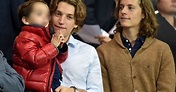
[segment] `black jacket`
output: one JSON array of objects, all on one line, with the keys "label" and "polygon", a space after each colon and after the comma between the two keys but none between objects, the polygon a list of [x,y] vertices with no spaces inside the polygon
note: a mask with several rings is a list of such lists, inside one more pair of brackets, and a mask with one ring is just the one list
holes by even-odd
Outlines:
[{"label": "black jacket", "polygon": [[12,56],[13,50],[12,52],[13,43],[15,38],[18,34],[20,31],[20,27],[18,22],[17,11],[18,6],[26,0],[1,0],[0,7],[0,48],[3,52],[8,61],[9,64],[12,65]]},{"label": "black jacket", "polygon": [[24,81],[21,75],[20,75],[7,63],[6,59],[3,55],[2,51],[0,51],[0,92],[24,92],[24,90],[25,86]]},{"label": "black jacket", "polygon": [[116,22],[116,20],[113,15],[115,7],[115,0],[84,0],[85,3],[87,7],[87,16],[86,14],[85,24],[92,25],[97,25],[97,24],[99,25],[101,29],[103,29],[108,32],[114,25]]},{"label": "black jacket", "polygon": [[173,54],[175,63],[176,63],[176,29],[175,31],[174,27],[171,26],[164,17],[161,17],[163,16],[159,13],[155,16],[157,16],[158,24],[159,22],[159,27],[158,31],[157,38],[167,43],[170,47]]}]

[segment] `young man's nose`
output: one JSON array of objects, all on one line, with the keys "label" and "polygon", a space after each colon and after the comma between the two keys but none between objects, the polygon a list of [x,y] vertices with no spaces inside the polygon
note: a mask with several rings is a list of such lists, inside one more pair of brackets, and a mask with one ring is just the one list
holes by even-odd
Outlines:
[{"label": "young man's nose", "polygon": [[123,13],[126,13],[127,11],[127,7],[125,7],[121,9],[122,14]]},{"label": "young man's nose", "polygon": [[65,19],[65,17],[64,16],[60,16],[59,19],[59,23],[62,24],[64,23]]}]

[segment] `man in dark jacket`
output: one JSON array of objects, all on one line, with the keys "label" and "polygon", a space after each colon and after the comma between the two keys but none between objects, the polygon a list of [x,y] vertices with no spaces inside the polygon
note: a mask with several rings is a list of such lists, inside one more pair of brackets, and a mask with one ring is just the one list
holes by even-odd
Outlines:
[{"label": "man in dark jacket", "polygon": [[[174,23],[174,14],[176,13],[176,7],[174,7],[174,3],[176,6],[176,1],[172,0],[159,0],[155,1],[157,2],[157,8],[159,12],[160,13],[156,14],[159,25],[158,31],[157,38],[165,42],[170,46],[172,53],[174,57],[174,61],[176,62],[176,39],[175,41],[176,37],[176,30],[174,28],[174,24],[176,25],[176,23]],[[173,22],[173,23],[171,22],[172,20]]]},{"label": "man in dark jacket", "polygon": [[15,38],[18,34],[20,30],[20,28],[18,24],[17,9],[19,5],[25,1],[26,0],[1,0],[0,7],[0,48],[3,52],[5,56],[6,57],[9,64],[12,65],[13,61],[12,63],[12,56],[13,50],[12,52],[13,43]]},{"label": "man in dark jacket", "polygon": [[[115,4],[116,6],[115,1],[116,0],[84,0],[84,2],[87,8],[86,12],[87,12],[86,18],[85,21],[85,25],[83,26],[83,30],[86,25],[93,26],[97,26],[101,29],[95,31],[104,31],[108,33],[115,24],[117,20],[115,19],[113,15],[114,14]],[[99,46],[97,45],[99,44],[88,43],[94,46],[95,47]],[[90,27],[90,30],[89,27],[86,27],[86,30],[93,31]],[[99,39],[98,37],[97,39]],[[107,8],[104,8],[105,7]]]},{"label": "man in dark jacket", "polygon": [[3,57],[3,54],[1,50],[0,52],[0,92],[24,92],[24,87],[25,87],[23,78],[8,64],[6,59],[7,58]]}]

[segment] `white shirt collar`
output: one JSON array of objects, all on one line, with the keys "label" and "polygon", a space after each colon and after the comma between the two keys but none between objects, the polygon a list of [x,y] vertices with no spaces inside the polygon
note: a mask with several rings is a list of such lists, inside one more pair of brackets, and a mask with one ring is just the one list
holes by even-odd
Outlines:
[{"label": "white shirt collar", "polygon": [[67,45],[73,47],[74,48],[77,44],[78,43],[76,39],[71,35],[67,43]]}]

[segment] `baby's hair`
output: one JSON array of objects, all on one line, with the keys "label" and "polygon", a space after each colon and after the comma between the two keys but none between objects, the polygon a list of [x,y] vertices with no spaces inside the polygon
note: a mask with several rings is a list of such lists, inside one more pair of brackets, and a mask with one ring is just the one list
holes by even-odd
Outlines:
[{"label": "baby's hair", "polygon": [[28,1],[27,1],[22,4],[18,7],[18,16],[19,22],[21,26],[24,26],[24,22],[23,24],[22,19],[24,17],[29,17],[31,13],[32,9],[34,3],[39,2],[43,3],[47,5],[47,3],[43,0],[30,0]]}]

